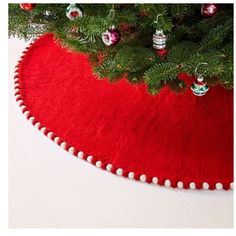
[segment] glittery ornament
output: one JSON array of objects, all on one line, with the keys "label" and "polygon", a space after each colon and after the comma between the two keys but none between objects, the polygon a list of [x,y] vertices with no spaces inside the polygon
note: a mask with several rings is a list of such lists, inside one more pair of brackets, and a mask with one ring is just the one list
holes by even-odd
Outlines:
[{"label": "glittery ornament", "polygon": [[26,3],[21,3],[20,6],[20,8],[25,9],[23,10],[29,11],[33,10],[36,6],[36,4]]},{"label": "glittery ornament", "polygon": [[201,14],[205,17],[210,17],[215,15],[218,10],[218,8],[216,4],[202,4],[201,9]]},{"label": "glittery ornament", "polygon": [[119,42],[121,37],[120,34],[119,30],[114,27],[116,26],[114,26],[110,27],[107,31],[106,29],[106,32],[102,33],[102,40],[104,43],[104,44],[108,46],[115,45]]},{"label": "glittery ornament", "polygon": [[194,95],[199,96],[204,96],[209,89],[208,85],[207,84],[204,80],[203,76],[199,75],[198,75],[196,80],[195,81],[191,86],[191,90],[192,90]]},{"label": "glittery ornament", "polygon": [[166,37],[163,32],[163,30],[156,30],[155,34],[153,36],[153,47],[156,49],[164,49],[166,46]]}]

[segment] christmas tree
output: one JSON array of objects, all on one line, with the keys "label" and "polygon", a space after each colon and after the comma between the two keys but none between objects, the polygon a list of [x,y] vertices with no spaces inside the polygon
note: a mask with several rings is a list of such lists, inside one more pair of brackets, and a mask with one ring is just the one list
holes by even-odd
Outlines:
[{"label": "christmas tree", "polygon": [[94,71],[98,78],[106,78],[113,82],[125,76],[132,83],[146,83],[151,94],[157,94],[163,86],[168,86],[176,93],[184,91],[186,83],[177,76],[183,72],[192,75],[201,75],[201,79],[207,82],[209,86],[219,84],[227,89],[233,88],[233,4],[113,4],[9,4],[9,35],[29,40],[47,32],[52,32],[59,43],[71,50],[85,53],[89,55]]}]

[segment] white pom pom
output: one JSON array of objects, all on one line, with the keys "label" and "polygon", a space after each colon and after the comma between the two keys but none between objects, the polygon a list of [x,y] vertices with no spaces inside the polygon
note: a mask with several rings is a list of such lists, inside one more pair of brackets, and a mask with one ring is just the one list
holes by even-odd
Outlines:
[{"label": "white pom pom", "polygon": [[158,178],[157,177],[153,177],[152,179],[152,183],[155,184],[159,183],[158,182]]},{"label": "white pom pom", "polygon": [[66,148],[66,142],[63,142],[59,145],[64,149]]},{"label": "white pom pom", "polygon": [[190,189],[195,189],[196,188],[196,184],[193,182],[192,181],[189,185]]},{"label": "white pom pom", "polygon": [[35,119],[35,117],[30,117],[29,120],[32,124]]},{"label": "white pom pom", "polygon": [[21,96],[18,94],[14,96],[16,97],[15,98],[17,99]]},{"label": "white pom pom", "polygon": [[20,107],[23,102],[23,100],[18,100],[17,102]]},{"label": "white pom pom", "polygon": [[73,154],[74,154],[75,148],[74,147],[70,147],[69,150],[70,153]]},{"label": "white pom pom", "polygon": [[17,88],[14,90],[16,94],[18,92],[20,91],[19,88]]},{"label": "white pom pom", "polygon": [[183,184],[182,180],[181,182],[180,180],[177,184],[177,187],[181,189],[184,187]]},{"label": "white pom pom", "polygon": [[20,108],[21,108],[22,111],[23,109],[27,107],[24,105],[23,104]]},{"label": "white pom pom", "polygon": [[112,164],[108,164],[106,167],[107,172],[108,171],[111,171],[112,167]]},{"label": "white pom pom", "polygon": [[79,157],[77,158],[83,159],[84,154],[81,150],[80,152],[78,152],[77,156]]},{"label": "white pom pom", "polygon": [[128,177],[128,178],[133,179],[134,177],[134,172],[129,172]]},{"label": "white pom pom", "polygon": [[55,137],[54,140],[55,143],[58,143],[60,139],[59,137]]},{"label": "white pom pom", "polygon": [[204,182],[203,185],[203,189],[207,190],[208,188],[209,190],[209,184],[206,182]]},{"label": "white pom pom", "polygon": [[87,159],[88,162],[91,163],[93,158],[93,156],[88,156]]},{"label": "white pom pom", "polygon": [[216,183],[216,188],[217,190],[221,190],[223,187],[224,186],[220,183]]},{"label": "white pom pom", "polygon": [[53,135],[53,132],[49,132],[47,135],[47,137],[51,139]]},{"label": "white pom pom", "polygon": [[46,131],[46,127],[43,127],[39,130],[44,134]]},{"label": "white pom pom", "polygon": [[120,176],[122,176],[123,172],[123,169],[119,168],[116,170],[116,174]]},{"label": "white pom pom", "polygon": [[100,168],[102,164],[102,162],[101,161],[97,161],[96,164],[97,167]]},{"label": "white pom pom", "polygon": [[171,182],[168,178],[166,181],[165,179],[165,185],[166,187],[170,187],[171,186]]},{"label": "white pom pom", "polygon": [[26,116],[28,116],[30,112],[29,111],[25,111],[23,114]]},{"label": "white pom pom", "polygon": [[230,183],[230,189],[233,190],[234,188],[234,183],[232,183],[234,182]]},{"label": "white pom pom", "polygon": [[41,127],[40,126],[40,122],[37,122],[37,124],[36,122],[34,126],[37,128]]},{"label": "white pom pom", "polygon": [[145,182],[146,180],[146,175],[142,174],[140,177],[140,181]]}]

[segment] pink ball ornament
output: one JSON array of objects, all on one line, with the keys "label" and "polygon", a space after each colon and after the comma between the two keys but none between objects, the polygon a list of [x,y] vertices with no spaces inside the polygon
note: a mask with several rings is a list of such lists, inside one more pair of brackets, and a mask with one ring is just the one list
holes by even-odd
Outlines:
[{"label": "pink ball ornament", "polygon": [[106,29],[106,32],[102,33],[102,40],[104,43],[104,44],[108,46],[115,45],[119,42],[121,37],[120,32],[114,27],[116,26],[114,26],[110,27],[107,31]]},{"label": "pink ball ornament", "polygon": [[201,14],[205,17],[210,17],[215,15],[218,10],[218,8],[216,4],[202,4],[201,9]]}]

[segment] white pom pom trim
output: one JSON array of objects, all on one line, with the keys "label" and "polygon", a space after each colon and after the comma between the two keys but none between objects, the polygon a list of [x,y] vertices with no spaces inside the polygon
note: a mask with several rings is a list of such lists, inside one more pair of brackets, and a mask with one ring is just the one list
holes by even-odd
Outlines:
[{"label": "white pom pom trim", "polygon": [[39,130],[44,134],[46,131],[46,127],[43,127]]},{"label": "white pom pom trim", "polygon": [[[31,111],[25,110],[26,106],[22,103],[25,102],[21,99],[21,95],[19,94],[20,90],[20,86],[19,69],[15,69],[14,84],[14,92],[16,100],[23,112],[23,114],[27,116],[32,125],[35,120],[35,117],[28,117]],[[40,128],[40,122],[37,122],[33,125],[37,128],[42,132],[47,135],[48,138],[52,139],[53,135],[53,132],[49,132],[46,134],[46,132],[47,128],[45,127]],[[122,176],[123,174],[123,169],[119,167],[116,171],[116,175]],[[223,189],[223,184],[221,183],[216,183],[215,186],[216,189],[219,190]],[[164,184],[166,187],[170,187],[172,182],[168,179],[166,179]],[[145,182],[147,178],[147,176],[143,174],[139,177],[140,181]],[[202,185],[203,190],[204,189],[209,189],[209,184],[205,181]],[[196,184],[192,181],[189,185],[190,190],[191,189],[195,189],[196,188]],[[81,151],[77,153],[78,158],[79,158],[83,159],[84,155],[85,154]],[[129,171],[128,178],[133,179],[134,179],[135,172],[130,172]],[[158,180],[157,176],[152,178],[152,183],[154,184],[158,184]],[[183,188],[183,183],[184,182],[180,181],[176,184],[178,188]],[[33,43],[34,42],[32,42],[25,52],[24,50],[21,57],[22,58],[24,58],[24,56]],[[112,168],[112,164],[107,164],[106,169],[107,171],[111,171]],[[72,154],[76,151],[74,147],[70,147],[68,151]],[[87,156],[87,161],[91,163],[93,158],[93,156]],[[97,161],[95,165],[100,168],[102,164],[102,162],[101,161]],[[66,142],[62,142],[60,145],[64,150],[66,147]],[[55,136],[54,141],[56,143],[58,143],[60,138]],[[234,189],[234,182],[230,183],[230,189]],[[18,68],[23,59],[18,61],[16,68]],[[44,36],[39,36],[38,39],[43,37]]]},{"label": "white pom pom trim", "polygon": [[155,184],[159,183],[158,182],[158,178],[157,177],[153,177],[152,179],[152,183]]},{"label": "white pom pom trim", "polygon": [[146,180],[146,175],[142,174],[140,177],[140,181],[145,182]]},{"label": "white pom pom trim", "polygon": [[88,156],[87,159],[88,162],[91,163],[93,158],[93,156]]},{"label": "white pom pom trim", "polygon": [[129,172],[128,177],[130,179],[134,179],[134,172]]},{"label": "white pom pom trim", "polygon": [[192,181],[189,185],[190,189],[195,189],[196,188],[196,184],[193,182]]},{"label": "white pom pom trim", "polygon": [[49,132],[47,135],[47,137],[51,139],[53,135],[53,132]]},{"label": "white pom pom trim", "polygon": [[205,190],[209,189],[209,184],[206,182],[204,182],[203,185],[203,189]]},{"label": "white pom pom trim", "polygon": [[106,169],[106,170],[110,172],[112,168],[112,164],[107,164]]},{"label": "white pom pom trim", "polygon": [[59,145],[64,149],[66,148],[66,142],[63,142]]},{"label": "white pom pom trim", "polygon": [[97,167],[100,168],[102,164],[102,162],[101,161],[97,161],[96,164]]},{"label": "white pom pom trim", "polygon": [[223,187],[224,186],[220,183],[216,183],[216,188],[217,190],[221,190]]},{"label": "white pom pom trim", "polygon": [[75,148],[74,147],[70,147],[69,149],[69,153],[74,154]]},{"label": "white pom pom trim", "polygon": [[81,150],[80,152],[78,152],[77,156],[79,157],[77,158],[83,159],[84,154]]},{"label": "white pom pom trim", "polygon": [[29,111],[25,111],[23,114],[26,116],[28,116],[30,112]]},{"label": "white pom pom trim", "polygon": [[116,171],[116,173],[118,176],[122,176],[123,172],[123,169],[122,168],[118,168]]},{"label": "white pom pom trim", "polygon": [[29,120],[32,124],[35,119],[35,117],[30,117]]},{"label": "white pom pom trim", "polygon": [[180,189],[182,189],[184,186],[182,181],[180,181],[177,183],[177,187]]},{"label": "white pom pom trim", "polygon": [[35,123],[34,127],[35,126],[38,130],[40,126],[40,122],[36,122],[38,123]]},{"label": "white pom pom trim", "polygon": [[165,180],[165,185],[166,187],[170,187],[171,185],[171,181],[168,179]]},{"label": "white pom pom trim", "polygon": [[55,137],[54,140],[54,142],[58,144],[60,139],[59,137]]}]

